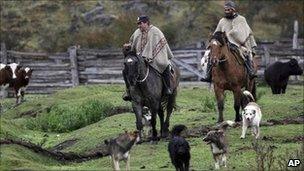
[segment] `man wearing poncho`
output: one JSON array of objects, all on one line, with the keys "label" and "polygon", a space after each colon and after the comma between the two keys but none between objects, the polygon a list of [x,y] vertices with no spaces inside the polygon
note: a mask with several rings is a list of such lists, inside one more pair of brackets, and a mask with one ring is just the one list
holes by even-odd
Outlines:
[{"label": "man wearing poncho", "polygon": [[[125,47],[130,46],[132,51],[136,52],[137,55],[146,59],[153,68],[162,74],[166,89],[165,92],[167,94],[172,94],[172,91],[170,87],[170,60],[173,56],[172,52],[169,46],[163,33],[156,27],[151,24],[148,16],[140,16],[137,20],[138,28],[132,35],[130,39],[129,43],[124,44]],[[127,92],[123,97],[124,100],[131,100],[129,93],[129,86],[126,81]]]},{"label": "man wearing poncho", "polygon": [[[237,13],[235,8],[236,8],[235,2],[229,1],[225,3],[224,9],[225,13],[225,17],[220,20],[215,31],[216,32],[218,31],[225,32],[230,43],[231,43],[239,50],[242,55],[244,59],[245,66],[249,75],[250,79],[254,78],[256,77],[255,72],[253,68],[253,57],[255,54],[255,48],[257,45],[255,39],[254,39],[252,31],[247,22],[245,18]],[[206,78],[203,78],[202,81],[211,82],[211,72],[208,72]],[[208,67],[207,71],[212,71]],[[210,63],[209,66],[210,68]]]}]

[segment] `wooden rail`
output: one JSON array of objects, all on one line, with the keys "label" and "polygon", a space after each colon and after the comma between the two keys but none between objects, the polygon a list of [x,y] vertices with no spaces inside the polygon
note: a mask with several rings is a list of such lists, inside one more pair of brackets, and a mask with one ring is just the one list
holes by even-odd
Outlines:
[{"label": "wooden rail", "polygon": [[[29,93],[51,93],[57,90],[80,85],[106,83],[123,83],[122,73],[123,65],[123,55],[121,50],[80,49],[75,46],[68,48],[67,52],[47,53],[19,52],[5,49],[5,44],[1,43],[1,63],[9,63],[16,62],[23,66],[31,67],[34,71],[30,83],[28,90]],[[297,49],[293,49],[292,40],[285,40],[273,42],[266,41],[258,43],[257,56],[258,67],[259,69],[258,73],[261,79],[266,66],[267,67],[270,63],[277,61],[286,61],[291,58],[296,58],[303,68],[304,58],[303,39],[299,39],[297,42],[299,46]],[[200,60],[204,51],[204,43],[198,42],[190,46],[184,48],[174,49],[173,52],[175,59],[173,60],[179,67],[181,71],[181,82],[192,81],[197,81],[201,78],[200,69]]]}]

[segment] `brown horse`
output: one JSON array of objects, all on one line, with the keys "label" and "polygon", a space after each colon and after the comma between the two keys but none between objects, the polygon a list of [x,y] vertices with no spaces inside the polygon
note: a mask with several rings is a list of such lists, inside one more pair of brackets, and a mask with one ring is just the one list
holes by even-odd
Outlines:
[{"label": "brown horse", "polygon": [[253,94],[254,98],[256,97],[255,93],[256,93],[255,81],[253,78],[251,81],[244,65],[244,62],[242,58],[234,53],[233,52],[230,47],[230,43],[227,38],[225,32],[216,32],[212,37],[209,43],[210,55],[209,53],[212,67],[212,81],[214,85],[214,89],[217,101],[218,112],[219,112],[218,122],[223,122],[224,98],[224,91],[229,90],[233,92],[234,98],[235,121],[237,122],[241,121],[242,118],[240,114],[242,91],[241,89],[245,87],[245,89],[249,91]]}]

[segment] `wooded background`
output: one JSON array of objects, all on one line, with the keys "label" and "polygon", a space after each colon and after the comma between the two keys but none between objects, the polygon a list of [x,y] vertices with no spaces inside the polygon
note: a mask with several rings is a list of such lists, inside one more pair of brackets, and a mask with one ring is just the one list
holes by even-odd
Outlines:
[{"label": "wooded background", "polygon": [[[121,72],[123,65],[123,56],[120,49],[123,43],[127,42],[130,36],[137,26],[136,21],[137,16],[144,14],[149,15],[152,23],[163,31],[175,56],[174,62],[181,68],[182,81],[197,81],[201,78],[200,67],[200,60],[204,51],[206,42],[214,30],[218,22],[223,16],[223,6],[226,0],[200,1],[150,0],[130,0],[126,1],[92,0],[88,1],[80,0],[68,0],[36,1],[32,0],[22,1],[14,1],[6,0],[0,2],[1,23],[0,27],[1,57],[1,63],[7,63],[16,62],[34,69],[33,75],[29,88],[29,93],[50,93],[59,89],[80,85],[102,83],[123,83]],[[252,29],[255,37],[258,42],[257,59],[259,70],[259,81],[262,81],[263,71],[268,64],[278,60],[286,61],[290,58],[297,58],[303,68],[303,27],[304,15],[303,10],[304,6],[302,0],[290,0],[286,1],[274,0],[246,0],[242,1],[236,0],[237,10],[240,14],[246,17],[248,23]],[[292,79],[297,81],[297,76]]]},{"label": "wooded background", "polygon": [[[0,0],[1,25],[0,40],[6,44],[7,49],[12,50],[30,52],[58,52],[66,51],[66,48],[73,45],[79,45],[83,48],[97,49],[114,48],[120,48],[122,44],[128,41],[131,35],[137,27],[136,20],[139,15],[144,14],[149,15],[151,20],[152,24],[160,28],[165,35],[171,47],[177,47],[182,48],[190,43],[199,41],[207,37],[213,33],[218,22],[224,15],[223,7],[225,0],[119,0],[54,0],[50,1],[44,0],[28,0],[24,1]],[[275,41],[284,38],[292,38],[293,34],[293,24],[296,19],[299,22],[299,26],[304,26],[304,4],[302,0],[235,0],[238,12],[247,19],[248,23],[252,29],[255,37],[258,41]],[[303,38],[303,27],[299,27],[299,38]]]}]

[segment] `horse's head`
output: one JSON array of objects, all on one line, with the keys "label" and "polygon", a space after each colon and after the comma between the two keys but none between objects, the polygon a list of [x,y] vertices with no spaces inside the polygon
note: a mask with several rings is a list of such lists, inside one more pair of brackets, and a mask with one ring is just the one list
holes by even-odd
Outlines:
[{"label": "horse's head", "polygon": [[225,32],[223,32],[217,31],[219,32],[215,32],[213,36],[211,38],[209,42],[208,49],[210,49],[210,54],[209,54],[211,61],[212,65],[215,66],[222,62],[223,62],[227,59],[225,59],[225,55],[222,49],[223,49],[223,47],[227,45],[228,40],[226,36]]},{"label": "horse's head", "polygon": [[140,76],[142,68],[146,66],[144,59],[141,57],[137,56],[136,52],[130,51],[129,52],[125,54],[124,61],[124,65],[126,73],[126,77],[129,81],[131,85],[135,85],[136,83],[136,82],[140,81]]}]

